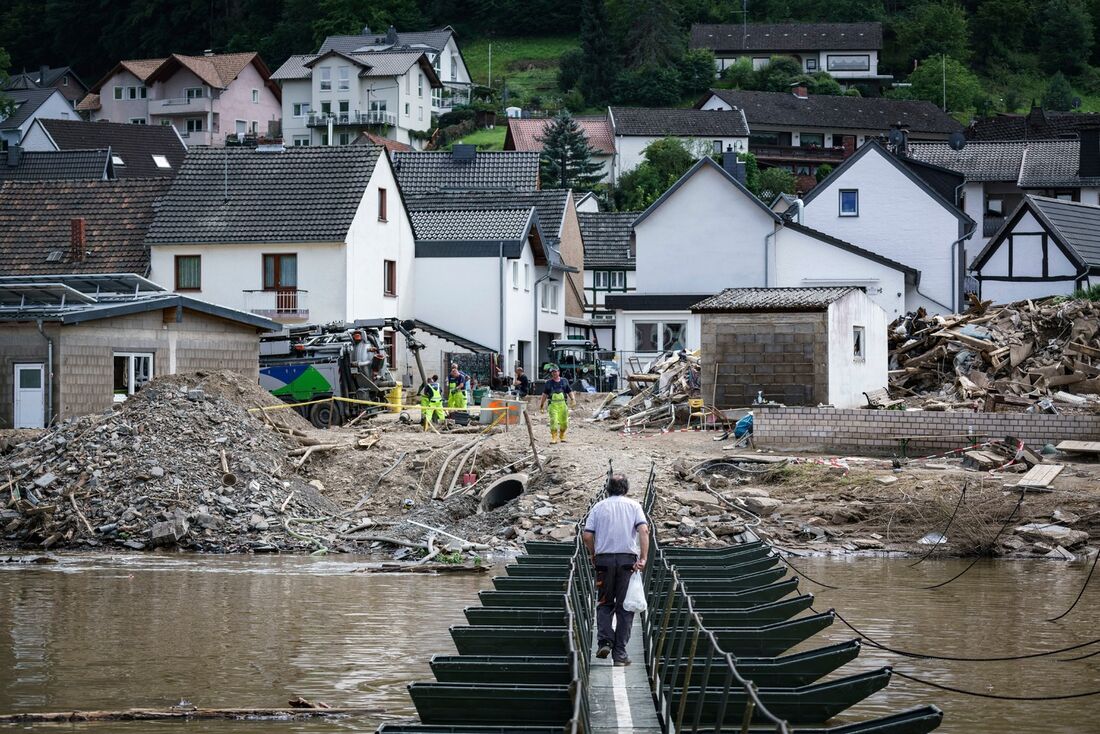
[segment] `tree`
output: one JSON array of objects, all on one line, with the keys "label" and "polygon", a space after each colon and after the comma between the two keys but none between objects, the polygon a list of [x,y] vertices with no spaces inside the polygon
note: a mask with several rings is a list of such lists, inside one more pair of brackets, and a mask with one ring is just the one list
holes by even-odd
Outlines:
[{"label": "tree", "polygon": [[758,178],[758,191],[754,192],[765,204],[770,204],[781,193],[792,194],[796,192],[797,181],[793,173],[786,168],[772,167],[761,171]]},{"label": "tree", "polygon": [[885,19],[885,8],[882,0],[810,0],[806,5],[808,13],[805,19],[826,22],[847,22],[880,21]]},{"label": "tree", "polygon": [[674,0],[616,0],[616,13],[619,27],[623,29],[620,36],[627,63],[630,68],[657,67],[676,63],[682,54],[686,38]]},{"label": "tree", "polygon": [[840,96],[844,94],[844,91],[838,82],[827,72],[822,70],[815,72],[807,78],[807,84],[808,90],[811,94]]},{"label": "tree", "polygon": [[721,79],[725,81],[727,87],[735,89],[754,89],[755,80],[755,72],[753,68],[751,59],[742,57],[733,64],[723,69],[720,75]]},{"label": "tree", "polygon": [[578,77],[579,88],[589,106],[603,105],[612,100],[614,91],[616,63],[614,47],[610,39],[610,26],[605,0],[582,0],[581,15],[581,31],[580,35],[582,63]]},{"label": "tree", "polygon": [[963,116],[976,105],[983,92],[982,86],[977,76],[957,60],[949,57],[932,57],[924,60],[909,76],[908,80],[911,85],[909,94],[912,98],[930,101],[942,107],[944,106],[944,91],[946,87],[946,110]]},{"label": "tree", "polygon": [[1039,45],[1041,65],[1050,73],[1063,72],[1072,76],[1085,70],[1093,45],[1093,28],[1092,19],[1082,0],[1051,0],[1044,5],[1039,17]]},{"label": "tree", "polygon": [[603,174],[603,163],[592,160],[596,151],[591,148],[583,131],[568,111],[563,110],[548,126],[539,140],[544,146],[540,158],[540,177],[543,188],[570,188],[580,190],[589,190],[598,184]]},{"label": "tree", "polygon": [[664,138],[650,144],[645,150],[643,162],[632,170],[620,176],[615,195],[616,207],[622,211],[639,211],[646,208],[658,198],[694,164],[696,159],[683,141],[672,138]]},{"label": "tree", "polygon": [[688,50],[680,62],[679,67],[682,83],[682,94],[694,94],[703,92],[714,86],[716,64],[713,52],[704,49]]},{"label": "tree", "polygon": [[788,92],[794,82],[804,77],[804,73],[801,65],[796,59],[785,56],[773,56],[767,64],[755,72],[752,88],[759,91]]},{"label": "tree", "polygon": [[[10,57],[4,48],[0,47],[0,89],[3,89],[9,77],[8,70],[10,63]],[[14,102],[6,95],[0,92],[0,119],[4,119],[14,111]]]},{"label": "tree", "polygon": [[577,86],[583,72],[584,60],[583,52],[579,49],[571,48],[560,54],[558,62],[558,74],[557,78],[559,91],[568,92]]},{"label": "tree", "polygon": [[1041,101],[1042,108],[1046,110],[1061,111],[1070,111],[1073,107],[1073,90],[1065,76],[1060,72],[1055,73],[1043,94]]},{"label": "tree", "polygon": [[954,58],[965,60],[970,52],[970,46],[966,12],[960,5],[952,0],[937,0],[919,4],[895,24],[898,45],[908,59],[920,59],[939,54],[945,54]]},{"label": "tree", "polygon": [[1032,27],[1033,12],[1027,0],[983,0],[976,12],[973,25],[974,46],[977,59],[985,68],[989,69],[1006,64],[1017,57],[1024,49],[1027,30]]},{"label": "tree", "polygon": [[625,70],[619,76],[617,84],[618,88],[617,97],[620,103],[648,106],[671,106],[679,103],[682,81],[678,70],[672,66],[659,66]]},{"label": "tree", "polygon": [[819,183],[825,179],[834,169],[832,165],[828,164],[823,164],[818,166],[815,172],[815,180]]}]

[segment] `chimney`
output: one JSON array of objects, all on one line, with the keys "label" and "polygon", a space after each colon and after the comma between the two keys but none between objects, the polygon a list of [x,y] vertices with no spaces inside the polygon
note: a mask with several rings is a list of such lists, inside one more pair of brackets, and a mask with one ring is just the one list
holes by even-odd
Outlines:
[{"label": "chimney", "polygon": [[11,144],[7,150],[7,165],[10,167],[16,167],[20,164],[23,152],[20,144]]},{"label": "chimney", "polygon": [[81,217],[79,218],[74,218],[70,220],[70,262],[84,262],[86,251],[86,226],[85,219]]},{"label": "chimney", "polygon": [[728,145],[722,156],[722,167],[740,183],[743,185],[746,183],[746,167],[744,162],[739,161],[737,152],[733,151],[732,146]]},{"label": "chimney", "polygon": [[213,49],[206,49],[203,51],[203,55],[207,57],[211,57],[211,56],[215,55]]},{"label": "chimney", "polygon": [[45,79],[47,74],[49,70],[49,66],[45,65],[41,65],[39,71],[39,75],[38,82],[40,85],[44,84]]},{"label": "chimney", "polygon": [[1080,150],[1078,176],[1083,177],[1100,177],[1100,127],[1094,127],[1080,128],[1079,133]]},{"label": "chimney", "polygon": [[367,36],[371,35],[371,31],[369,25],[365,25],[362,30],[362,35]]},{"label": "chimney", "polygon": [[386,34],[386,42],[391,45],[396,45],[398,41],[398,34],[394,26],[391,24],[388,28]]},{"label": "chimney", "polygon": [[808,99],[808,89],[804,83],[798,82],[792,85],[792,94],[799,99]]}]

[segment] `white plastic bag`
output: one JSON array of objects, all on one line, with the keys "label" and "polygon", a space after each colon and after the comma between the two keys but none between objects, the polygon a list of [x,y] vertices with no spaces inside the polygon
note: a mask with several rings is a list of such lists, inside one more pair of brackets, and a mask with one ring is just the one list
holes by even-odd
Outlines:
[{"label": "white plastic bag", "polygon": [[627,611],[637,613],[645,612],[647,609],[647,604],[644,592],[641,572],[635,571],[632,575],[628,585],[628,589],[622,604],[622,608]]}]

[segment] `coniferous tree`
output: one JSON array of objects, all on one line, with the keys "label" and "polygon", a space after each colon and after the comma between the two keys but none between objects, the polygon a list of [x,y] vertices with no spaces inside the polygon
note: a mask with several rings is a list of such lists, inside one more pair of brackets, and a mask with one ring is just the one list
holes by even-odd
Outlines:
[{"label": "coniferous tree", "polygon": [[590,190],[598,184],[603,174],[603,163],[592,160],[596,151],[589,146],[587,139],[579,124],[568,112],[563,110],[547,127],[543,136],[539,139],[543,144],[540,165],[540,175],[542,188],[571,188],[577,190]]},{"label": "coniferous tree", "polygon": [[611,36],[611,30],[605,0],[582,0],[580,41],[583,62],[579,76],[579,88],[588,105],[603,105],[610,101],[614,92],[615,75],[617,67]]}]

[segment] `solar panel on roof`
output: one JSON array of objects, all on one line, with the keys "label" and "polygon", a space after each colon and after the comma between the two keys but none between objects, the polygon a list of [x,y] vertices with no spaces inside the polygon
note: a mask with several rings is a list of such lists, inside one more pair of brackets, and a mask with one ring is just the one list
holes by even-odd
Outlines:
[{"label": "solar panel on roof", "polygon": [[38,283],[14,284],[0,284],[0,305],[8,307],[33,307],[61,305],[68,303],[94,303],[95,299],[68,286],[58,283],[42,282]]}]

